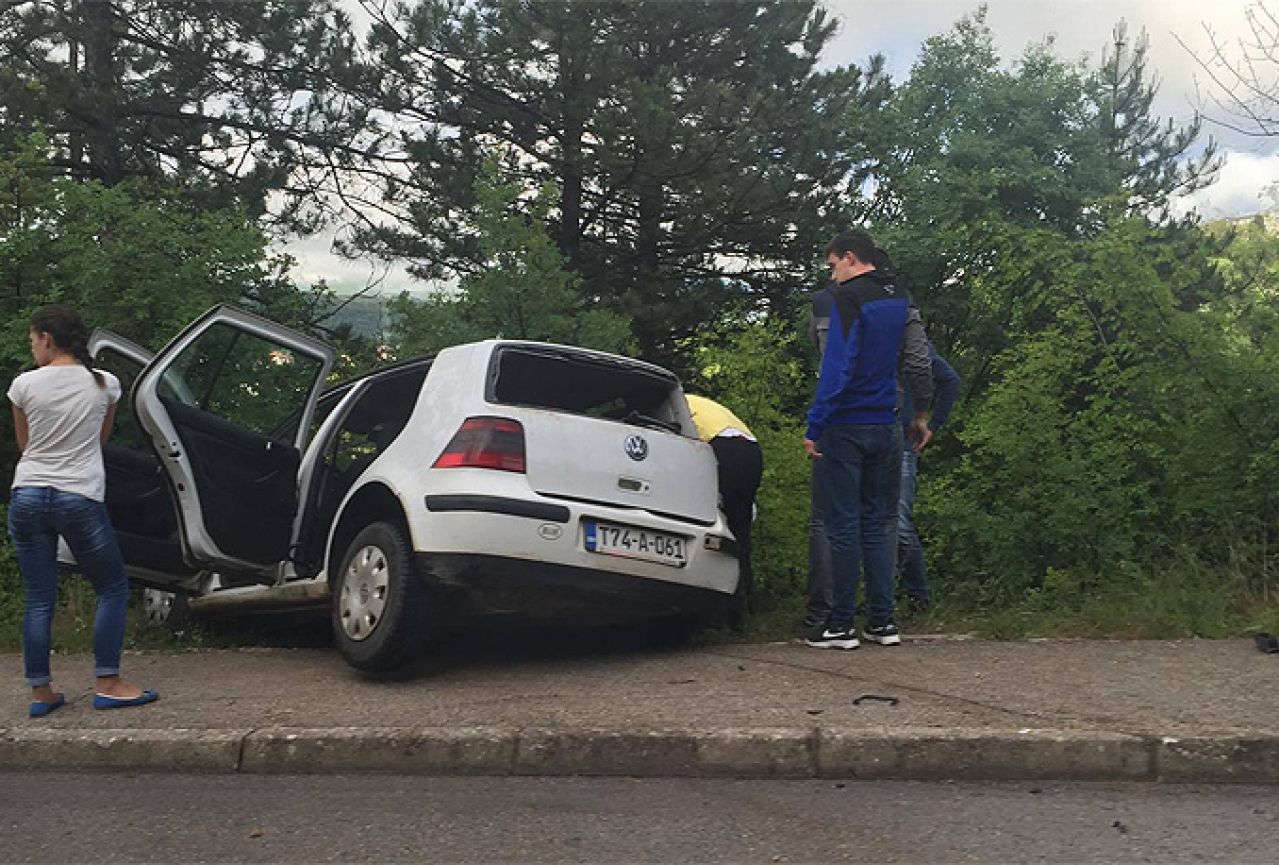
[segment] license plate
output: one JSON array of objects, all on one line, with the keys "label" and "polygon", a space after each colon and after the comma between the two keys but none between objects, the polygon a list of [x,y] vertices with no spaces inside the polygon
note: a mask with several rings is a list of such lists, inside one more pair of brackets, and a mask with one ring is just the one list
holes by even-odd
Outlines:
[{"label": "license plate", "polygon": [[681,568],[686,564],[686,539],[678,536],[636,528],[586,520],[584,524],[585,530],[585,546],[588,551],[604,554],[653,562]]}]

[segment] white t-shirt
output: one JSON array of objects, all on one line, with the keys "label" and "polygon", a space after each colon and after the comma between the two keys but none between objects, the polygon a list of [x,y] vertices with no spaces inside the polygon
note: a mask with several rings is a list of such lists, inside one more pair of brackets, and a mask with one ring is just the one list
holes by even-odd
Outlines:
[{"label": "white t-shirt", "polygon": [[47,365],[19,375],[8,390],[8,398],[27,415],[29,434],[28,444],[16,467],[12,486],[51,487],[102,502],[105,496],[105,474],[100,443],[101,430],[108,409],[122,395],[118,378],[108,372],[100,371],[106,386],[100,387],[85,366],[77,365]]}]

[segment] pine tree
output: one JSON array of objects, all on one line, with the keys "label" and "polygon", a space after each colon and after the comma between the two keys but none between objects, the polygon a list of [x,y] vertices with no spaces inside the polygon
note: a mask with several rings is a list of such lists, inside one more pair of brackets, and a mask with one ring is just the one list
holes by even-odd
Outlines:
[{"label": "pine tree", "polygon": [[0,112],[0,147],[11,152],[25,136],[38,129],[49,135],[59,152],[53,166],[68,175],[113,186],[130,177],[183,185],[198,195],[200,205],[216,207],[235,202],[261,214],[272,191],[285,193],[284,216],[301,217],[300,204],[318,204],[317,190],[335,191],[338,171],[360,165],[376,132],[366,110],[345,97],[360,75],[350,21],[334,0],[60,0],[14,0],[0,10]]},{"label": "pine tree", "polygon": [[510,148],[511,167],[531,190],[549,181],[561,190],[560,207],[550,217],[552,236],[590,295],[631,318],[644,354],[670,361],[678,341],[742,305],[788,313],[807,284],[817,246],[845,223],[864,157],[860,125],[849,126],[845,111],[856,102],[870,115],[888,91],[880,66],[818,71],[817,59],[835,25],[814,2],[566,2],[562,0],[485,0],[475,3],[424,0],[400,18],[385,17],[373,29],[385,73],[377,102],[416,121],[403,142],[414,163],[409,179],[388,184],[388,204],[402,209],[400,224],[367,229],[357,242],[387,256],[405,256],[425,276],[471,268],[478,259],[468,214],[474,202],[471,180],[489,147]]}]

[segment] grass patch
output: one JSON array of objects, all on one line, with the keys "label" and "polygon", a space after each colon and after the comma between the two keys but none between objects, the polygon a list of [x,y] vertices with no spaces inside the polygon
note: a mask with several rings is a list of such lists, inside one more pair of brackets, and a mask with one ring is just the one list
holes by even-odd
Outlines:
[{"label": "grass patch", "polygon": [[1132,639],[1223,638],[1246,636],[1259,631],[1279,632],[1279,597],[1255,594],[1236,573],[1208,571],[1188,564],[1164,570],[1117,574],[1115,581],[1083,583],[1063,574],[1050,572],[1042,588],[1031,591],[1011,602],[989,610],[955,601],[941,604],[920,623],[940,632],[968,632],[984,638],[1000,640],[1040,637]]},{"label": "grass patch", "polygon": [[[1082,580],[1071,574],[1050,571],[1041,587],[998,605],[985,606],[958,592],[948,594],[944,581],[939,588],[940,599],[928,613],[898,618],[905,634],[918,633],[970,634],[993,641],[1037,638],[1162,639],[1243,637],[1259,632],[1279,633],[1279,593],[1258,591],[1256,576],[1227,568],[1205,568],[1191,561],[1183,561],[1163,570],[1122,567],[1113,574]],[[804,600],[799,597],[768,597],[754,610],[746,633],[724,638],[733,641],[759,642],[795,639],[799,634],[799,624],[804,614]]]},{"label": "grass patch", "polygon": [[[52,633],[52,650],[62,654],[91,652],[97,598],[90,584],[81,577],[63,576],[60,580],[58,603],[54,617]],[[135,590],[131,596],[126,626],[125,648],[136,650],[175,650],[245,645],[211,623],[199,622],[180,632],[172,632],[146,625],[142,609],[140,590]],[[23,600],[21,592],[6,592],[0,600],[0,651],[20,651],[23,612]]]}]

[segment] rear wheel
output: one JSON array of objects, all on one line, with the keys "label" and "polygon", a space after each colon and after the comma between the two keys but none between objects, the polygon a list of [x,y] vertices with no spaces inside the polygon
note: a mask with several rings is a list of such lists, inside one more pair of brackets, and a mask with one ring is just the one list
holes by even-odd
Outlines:
[{"label": "rear wheel", "polygon": [[332,627],[340,652],[350,665],[363,671],[382,672],[396,669],[411,661],[425,627],[425,601],[423,588],[413,572],[411,548],[402,529],[390,522],[378,522],[365,527],[351,542],[332,583]]},{"label": "rear wheel", "polygon": [[189,607],[189,597],[184,593],[175,593],[152,588],[144,587],[141,596],[142,610],[146,626],[159,631],[176,632],[184,630],[191,622],[191,613]]}]

